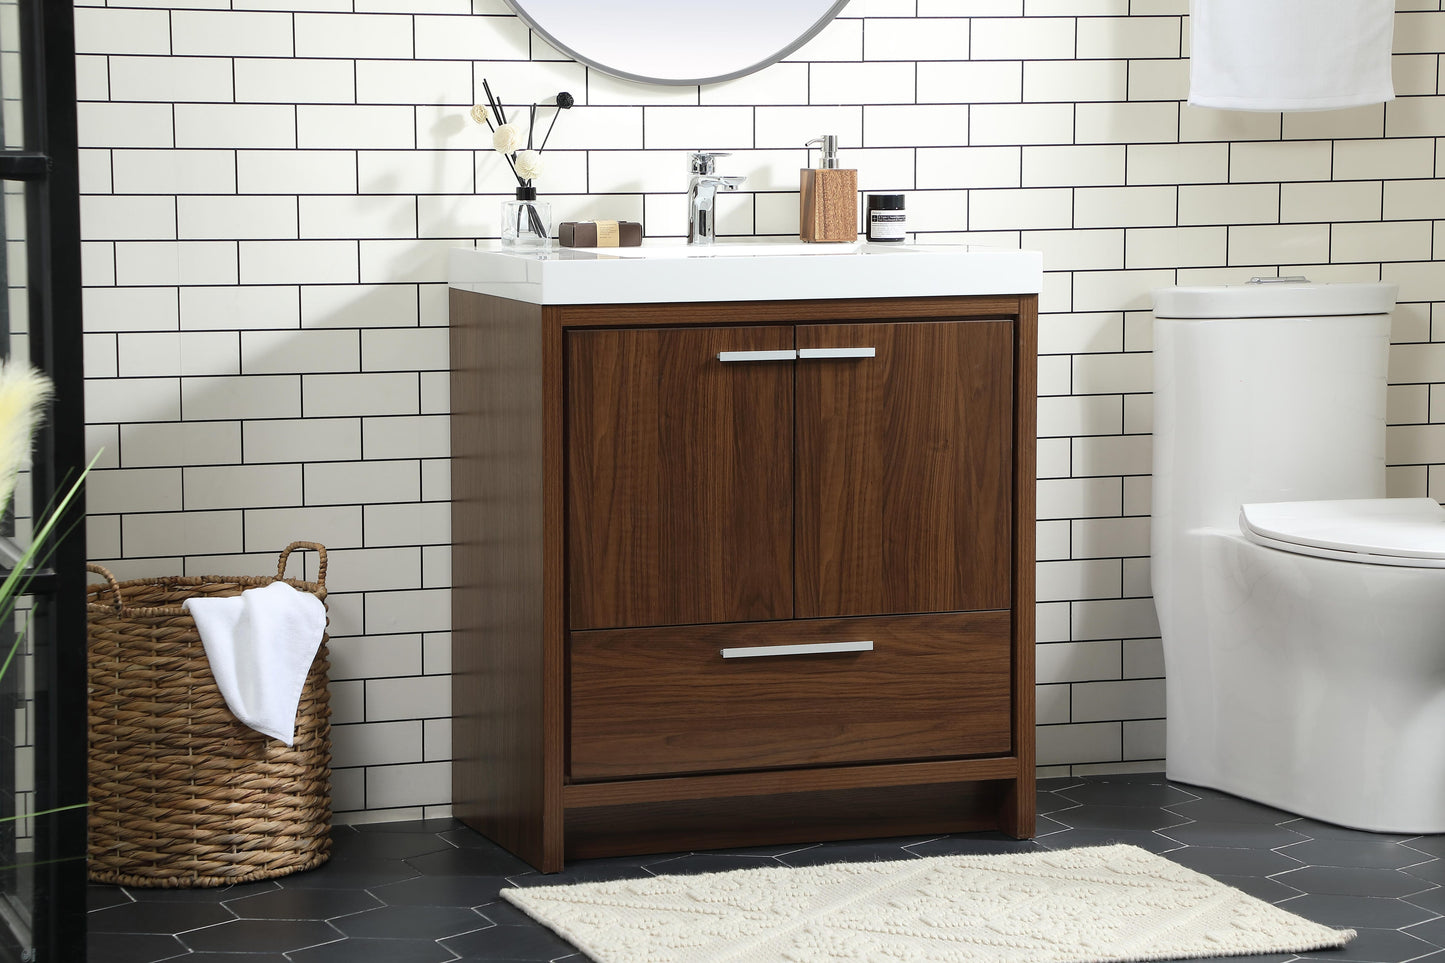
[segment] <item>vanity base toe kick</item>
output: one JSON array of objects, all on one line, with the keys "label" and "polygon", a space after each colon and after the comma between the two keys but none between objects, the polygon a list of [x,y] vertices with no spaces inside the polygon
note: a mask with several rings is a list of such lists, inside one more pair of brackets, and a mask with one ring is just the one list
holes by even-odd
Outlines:
[{"label": "vanity base toe kick", "polygon": [[1024,838],[1034,835],[1034,550],[1036,295],[622,305],[539,305],[456,289],[451,290],[453,808],[457,817],[546,873],[578,858],[989,830]]},{"label": "vanity base toe kick", "polygon": [[570,786],[565,790],[565,859],[779,844],[999,830],[1021,839],[1033,836],[1033,800],[1031,791],[1026,813],[1015,813],[1010,799],[1018,778],[1018,759],[1008,757],[985,760],[822,769],[813,772],[711,777]]}]

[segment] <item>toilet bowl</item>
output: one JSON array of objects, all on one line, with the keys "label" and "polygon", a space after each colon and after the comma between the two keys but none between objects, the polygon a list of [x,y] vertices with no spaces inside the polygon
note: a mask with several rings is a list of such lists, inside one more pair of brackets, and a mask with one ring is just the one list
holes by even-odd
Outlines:
[{"label": "toilet bowl", "polygon": [[1445,512],[1433,499],[1384,498],[1385,396],[1393,284],[1314,284],[1290,281],[1155,291],[1155,404],[1151,573],[1164,650],[1167,706],[1166,770],[1170,779],[1216,788],[1309,817],[1361,829],[1412,834],[1445,832]]}]

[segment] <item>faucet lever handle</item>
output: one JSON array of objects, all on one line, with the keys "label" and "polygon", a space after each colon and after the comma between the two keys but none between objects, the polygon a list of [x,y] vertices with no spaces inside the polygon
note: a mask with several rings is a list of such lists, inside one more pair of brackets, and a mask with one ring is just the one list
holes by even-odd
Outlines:
[{"label": "faucet lever handle", "polygon": [[731,156],[731,152],[719,152],[696,151],[689,154],[690,173],[704,175],[714,173],[715,167],[714,158]]}]

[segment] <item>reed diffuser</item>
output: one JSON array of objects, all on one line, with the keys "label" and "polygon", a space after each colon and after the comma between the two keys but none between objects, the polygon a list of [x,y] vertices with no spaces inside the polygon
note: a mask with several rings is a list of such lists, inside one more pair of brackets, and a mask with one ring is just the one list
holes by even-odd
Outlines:
[{"label": "reed diffuser", "polygon": [[[493,148],[505,158],[518,183],[514,200],[503,202],[501,241],[504,246],[529,248],[550,246],[551,221],[550,203],[538,200],[535,182],[542,172],[542,153],[561,111],[569,109],[576,103],[574,97],[566,91],[557,93],[552,101],[529,105],[525,138],[519,128],[508,119],[505,107],[484,78],[483,87],[486,103],[472,106],[471,117],[476,123],[485,125],[492,133]],[[551,121],[539,145],[533,147],[538,108],[553,107]]]}]

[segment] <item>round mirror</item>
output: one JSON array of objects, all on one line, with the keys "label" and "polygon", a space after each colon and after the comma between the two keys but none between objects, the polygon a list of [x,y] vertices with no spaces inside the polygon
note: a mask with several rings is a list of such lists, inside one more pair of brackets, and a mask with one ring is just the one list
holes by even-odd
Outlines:
[{"label": "round mirror", "polygon": [[722,81],[749,74],[790,54],[817,33],[845,6],[848,0],[729,0],[720,4],[696,4],[674,0],[506,0],[520,17],[554,46],[585,64],[626,79],[659,84],[694,85]]}]

